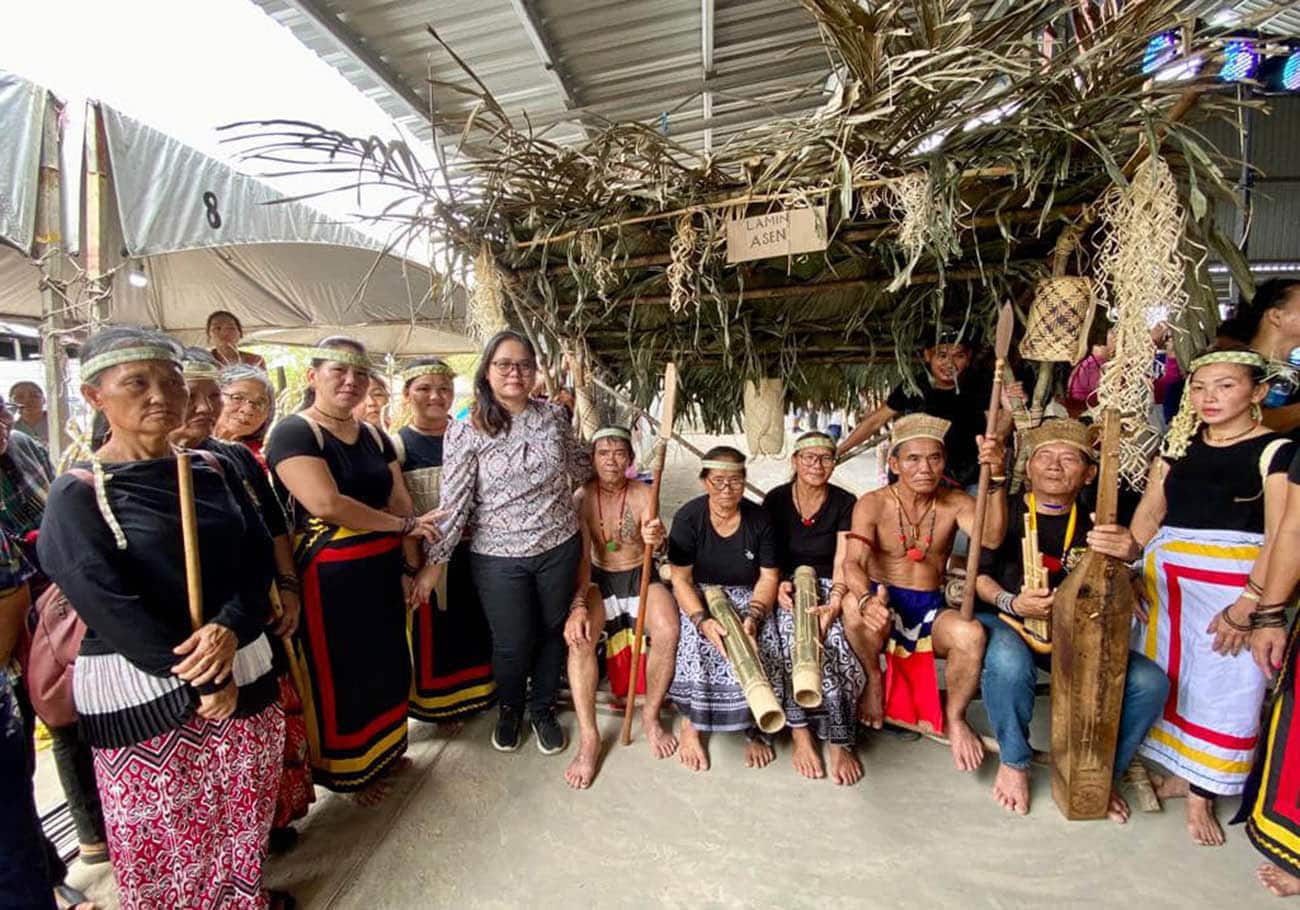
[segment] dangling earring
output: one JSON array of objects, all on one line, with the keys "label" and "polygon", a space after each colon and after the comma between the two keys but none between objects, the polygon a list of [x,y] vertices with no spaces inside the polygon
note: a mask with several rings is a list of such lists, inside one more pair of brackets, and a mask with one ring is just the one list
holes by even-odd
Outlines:
[{"label": "dangling earring", "polygon": [[1255,401],[1251,406],[1250,412],[1252,420],[1257,424],[1262,422],[1262,409],[1259,403]]}]

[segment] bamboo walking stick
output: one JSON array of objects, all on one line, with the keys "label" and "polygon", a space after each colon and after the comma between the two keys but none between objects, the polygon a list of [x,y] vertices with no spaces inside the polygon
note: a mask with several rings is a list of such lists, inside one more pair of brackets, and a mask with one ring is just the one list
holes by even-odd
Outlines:
[{"label": "bamboo walking stick", "polygon": [[[961,605],[961,614],[964,620],[973,619],[976,583],[992,472],[990,465],[982,464],[980,470],[974,517],[971,530]],[[1014,324],[1014,314],[1010,303],[1004,303],[999,313],[995,338],[995,363],[984,438],[989,440],[996,431],[1003,378],[1003,370],[1009,350]]]},{"label": "bamboo walking stick", "polygon": [[177,453],[177,471],[186,577],[187,597],[192,630],[198,630],[203,623],[203,600],[197,522],[194,495],[191,453],[182,451]]},{"label": "bamboo walking stick", "polygon": [[[630,745],[641,659],[649,588],[654,567],[654,548],[646,543],[643,552],[638,602],[638,610],[632,646],[628,691],[621,734],[622,745]],[[649,518],[658,518],[660,492],[668,443],[672,437],[677,389],[677,376],[675,364],[670,361],[665,366],[661,417],[654,455],[653,478],[650,495]]]}]

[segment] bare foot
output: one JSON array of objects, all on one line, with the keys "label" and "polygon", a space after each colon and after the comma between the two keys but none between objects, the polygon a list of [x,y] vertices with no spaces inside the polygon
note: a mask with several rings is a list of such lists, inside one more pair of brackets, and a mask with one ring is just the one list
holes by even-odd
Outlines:
[{"label": "bare foot", "polygon": [[564,772],[565,780],[572,789],[587,789],[594,778],[601,745],[599,736],[591,736],[583,735],[576,755]]},{"label": "bare foot", "polygon": [[386,776],[374,781],[361,790],[351,795],[353,800],[360,807],[370,808],[379,805],[388,795],[391,789],[391,780]]},{"label": "bare foot", "polygon": [[1264,863],[1257,868],[1256,874],[1261,884],[1277,897],[1300,896],[1300,879],[1293,875],[1270,863]]},{"label": "bare foot", "polygon": [[955,766],[961,771],[975,771],[980,765],[984,756],[984,747],[979,737],[962,716],[948,719],[948,735]]},{"label": "bare foot", "polygon": [[835,785],[852,786],[861,780],[863,776],[863,767],[851,746],[833,745],[831,751],[832,758],[830,776]]},{"label": "bare foot", "polygon": [[745,762],[745,766],[749,768],[764,768],[775,759],[775,752],[773,747],[759,740],[747,740]]},{"label": "bare foot", "polygon": [[1125,824],[1129,819],[1131,811],[1128,803],[1119,792],[1117,788],[1112,788],[1107,811],[1107,817],[1119,824]]},{"label": "bare foot", "polygon": [[1030,806],[1029,770],[1016,768],[1000,763],[993,789],[993,797],[1007,811],[1023,816],[1028,814]]},{"label": "bare foot", "polygon": [[1190,785],[1188,781],[1178,776],[1154,771],[1147,772],[1157,796],[1160,799],[1187,798],[1190,793]]},{"label": "bare foot", "polygon": [[825,776],[825,771],[818,747],[810,731],[805,727],[791,728],[794,750],[792,757],[792,763],[796,771],[801,775],[810,779],[819,779]]},{"label": "bare foot", "polygon": [[669,729],[664,729],[657,712],[653,715],[643,713],[643,729],[655,758],[662,759],[672,755],[678,750],[678,740]]},{"label": "bare foot", "polygon": [[1187,826],[1195,844],[1203,846],[1222,846],[1225,841],[1225,835],[1215,815],[1214,800],[1189,793],[1187,808]]},{"label": "bare foot", "polygon": [[859,720],[868,727],[879,730],[883,728],[884,712],[884,685],[883,674],[877,667],[876,670],[867,669],[867,683],[859,702]]},{"label": "bare foot", "polygon": [[680,730],[678,757],[681,763],[692,771],[700,772],[709,770],[710,765],[709,758],[698,731],[693,726],[688,719],[683,718]]}]

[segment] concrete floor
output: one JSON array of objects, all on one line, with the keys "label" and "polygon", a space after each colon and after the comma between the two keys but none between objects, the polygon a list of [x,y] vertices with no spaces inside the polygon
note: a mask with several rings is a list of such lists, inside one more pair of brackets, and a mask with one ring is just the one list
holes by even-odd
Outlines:
[{"label": "concrete floor", "polygon": [[[496,754],[489,746],[490,718],[479,718],[450,739],[425,725],[413,726],[409,756],[414,760],[383,805],[369,810],[324,792],[300,827],[300,846],[267,866],[268,885],[293,891],[303,908],[388,908],[645,907],[986,907],[1101,906],[1249,908],[1278,905],[1252,877],[1259,858],[1236,827],[1222,849],[1194,848],[1186,833],[1179,801],[1160,814],[1136,814],[1128,825],[1065,822],[1051,801],[1047,768],[1034,769],[1034,812],[1027,818],[1009,817],[989,797],[997,760],[990,757],[976,775],[957,774],[945,746],[875,734],[859,750],[868,771],[859,786],[847,789],[797,776],[791,768],[789,739],[779,742],[777,763],[760,771],[745,770],[740,736],[712,737],[712,771],[693,775],[674,760],[655,761],[640,736],[630,749],[616,745],[618,717],[601,714],[606,747],[605,763],[591,791],[574,793],[561,776],[573,752],[543,757],[529,738],[517,755]],[[696,460],[674,446],[662,496],[665,517],[699,491]],[[105,910],[115,910],[111,870],[76,866],[70,881],[87,889]],[[857,493],[876,485],[874,459],[862,457],[836,470],[836,481]],[[767,460],[751,465],[750,478],[766,489],[789,478],[788,461]],[[41,805],[60,799],[47,752],[42,754]],[[1046,747],[1047,700],[1039,699],[1034,739]],[[1238,801],[1224,799],[1219,816],[1226,821]],[[694,435],[700,447],[730,439]],[[988,730],[977,704],[971,721]],[[561,716],[572,732],[572,714]]]}]

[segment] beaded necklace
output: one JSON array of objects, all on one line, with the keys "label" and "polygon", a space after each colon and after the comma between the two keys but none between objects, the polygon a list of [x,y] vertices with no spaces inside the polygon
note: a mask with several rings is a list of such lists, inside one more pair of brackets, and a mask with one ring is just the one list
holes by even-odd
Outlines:
[{"label": "beaded necklace", "polygon": [[598,517],[601,533],[604,539],[603,548],[609,552],[615,552],[620,549],[620,543],[617,537],[619,530],[622,526],[625,513],[628,485],[625,483],[622,489],[618,519],[615,528],[615,536],[611,538],[606,536],[602,505],[603,491],[597,486],[597,499]]},{"label": "beaded necklace", "polygon": [[914,562],[920,562],[924,560],[933,542],[937,516],[936,502],[932,499],[929,507],[930,523],[929,530],[924,539],[924,548],[920,547],[920,526],[926,517],[924,513],[919,521],[913,521],[909,513],[906,520],[911,529],[910,538],[904,528],[904,517],[906,510],[895,488],[890,486],[890,491],[897,505],[898,513],[899,540],[905,551],[906,558]]}]

